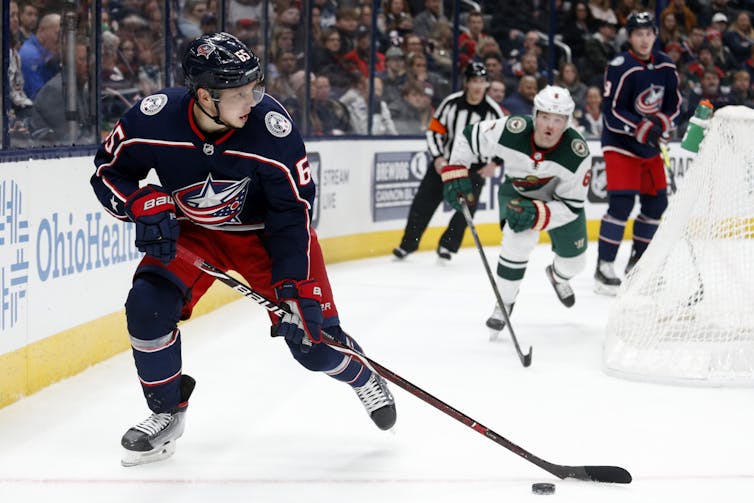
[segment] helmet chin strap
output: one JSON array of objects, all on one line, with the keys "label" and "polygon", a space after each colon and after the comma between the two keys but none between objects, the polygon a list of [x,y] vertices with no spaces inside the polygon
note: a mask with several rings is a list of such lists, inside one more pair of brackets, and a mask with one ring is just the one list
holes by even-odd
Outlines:
[{"label": "helmet chin strap", "polygon": [[195,102],[201,111],[203,113],[217,124],[228,128],[232,128],[234,127],[224,122],[220,118],[220,98],[212,91],[208,90],[217,110],[217,115],[211,115],[200,103],[198,99]]}]

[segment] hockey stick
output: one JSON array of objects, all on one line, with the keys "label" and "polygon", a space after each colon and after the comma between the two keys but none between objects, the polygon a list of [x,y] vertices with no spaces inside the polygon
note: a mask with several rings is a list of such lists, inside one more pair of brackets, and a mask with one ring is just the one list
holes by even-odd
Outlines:
[{"label": "hockey stick", "polygon": [[467,204],[465,198],[459,196],[459,199],[464,217],[470,230],[482,260],[488,278],[503,316],[518,355],[521,362],[524,367],[530,367],[532,358],[532,348],[530,345],[528,354],[523,354],[509,318],[509,315],[500,295],[496,282],[493,276],[479,237],[473,221],[473,219]]},{"label": "hockey stick", "polygon": [[[356,358],[371,370],[408,392],[519,456],[561,479],[570,478],[588,481],[628,484],[633,480],[631,474],[623,468],[615,466],[570,466],[554,464],[538,457],[505,438],[388,369],[361,353],[341,343],[323,331],[321,335],[324,343],[342,353]],[[242,282],[237,280],[182,246],[178,244],[177,251],[178,258],[194,266],[200,270],[214,277],[276,315],[284,315],[287,311]]]}]

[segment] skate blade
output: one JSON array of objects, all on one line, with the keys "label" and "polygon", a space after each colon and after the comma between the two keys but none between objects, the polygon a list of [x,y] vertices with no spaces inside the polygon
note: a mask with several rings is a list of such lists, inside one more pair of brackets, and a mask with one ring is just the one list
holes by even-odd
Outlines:
[{"label": "skate blade", "polygon": [[492,342],[497,341],[500,335],[501,331],[496,330],[492,329],[489,329],[489,341]]},{"label": "skate blade", "polygon": [[611,296],[616,296],[620,287],[619,285],[617,286],[605,285],[596,281],[593,286],[593,291],[598,294],[602,295]]},{"label": "skate blade", "polygon": [[129,467],[160,461],[168,458],[174,454],[176,449],[176,445],[175,441],[170,441],[158,448],[148,451],[131,451],[124,448],[121,460],[122,466]]}]

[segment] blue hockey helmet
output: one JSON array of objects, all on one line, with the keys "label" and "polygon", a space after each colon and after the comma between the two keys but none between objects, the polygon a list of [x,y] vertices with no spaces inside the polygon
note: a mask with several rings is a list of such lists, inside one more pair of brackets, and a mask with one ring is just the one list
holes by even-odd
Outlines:
[{"label": "blue hockey helmet", "polygon": [[264,77],[259,58],[247,46],[234,36],[227,32],[201,35],[190,43],[183,57],[182,64],[187,86],[194,96],[198,88],[204,88],[211,91],[216,90],[240,87],[256,81],[263,81]]},{"label": "blue hockey helmet", "polygon": [[628,35],[630,35],[633,30],[643,28],[649,28],[656,31],[653,17],[650,13],[645,11],[646,12],[635,12],[630,14],[627,19],[625,27]]}]

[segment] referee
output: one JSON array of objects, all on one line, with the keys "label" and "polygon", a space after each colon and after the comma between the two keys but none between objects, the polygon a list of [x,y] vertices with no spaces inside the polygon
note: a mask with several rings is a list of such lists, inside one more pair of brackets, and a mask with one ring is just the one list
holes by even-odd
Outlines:
[{"label": "referee", "polygon": [[[400,260],[417,250],[420,240],[437,208],[443,200],[443,183],[440,176],[441,169],[447,165],[454,139],[468,125],[482,121],[502,118],[504,114],[494,100],[485,94],[489,86],[486,67],[481,62],[471,62],[466,66],[464,89],[449,95],[441,102],[430,123],[426,135],[429,153],[433,160],[419,186],[411,205],[404,233],[400,245],[393,250],[393,254]],[[449,260],[459,249],[467,224],[461,212],[455,212],[441,238],[437,248],[437,253],[441,260]],[[484,178],[491,177],[497,164],[479,159],[477,163],[471,165],[470,176],[477,201],[484,184]],[[473,215],[475,207],[470,208]]]}]

